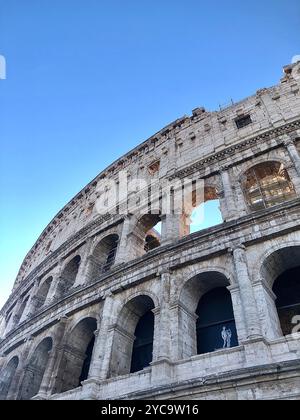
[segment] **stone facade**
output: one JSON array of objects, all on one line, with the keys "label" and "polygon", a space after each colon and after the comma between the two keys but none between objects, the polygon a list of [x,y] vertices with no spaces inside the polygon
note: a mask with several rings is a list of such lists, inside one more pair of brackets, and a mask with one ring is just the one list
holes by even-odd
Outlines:
[{"label": "stone facade", "polygon": [[[198,107],[190,117],[185,116],[171,124],[111,165],[65,206],[46,228],[22,264],[11,295],[0,313],[0,399],[208,399],[300,399],[300,332],[283,335],[273,287],[276,280],[283,272],[300,267],[300,62],[284,68],[284,76],[276,87],[258,90],[255,95],[218,112],[208,112]],[[159,214],[154,221],[132,214],[97,214],[95,203],[103,193],[99,187],[103,179],[118,180],[119,172],[128,170],[130,178],[146,176],[162,181],[188,177],[193,180],[204,179],[206,201],[218,198],[224,223],[190,234],[188,228],[190,215]],[[207,293],[216,288],[224,288],[230,292],[239,345],[197,355],[196,325],[198,301]],[[154,313],[153,350],[151,363],[140,371],[129,373],[137,323],[146,311]],[[246,191],[247,175],[254,167],[275,168],[280,163],[281,190],[262,204],[261,199],[251,199],[253,190]],[[162,224],[161,245],[146,252],[143,243],[146,232],[159,220]],[[78,387],[87,355],[87,345],[95,340],[87,373]],[[110,251],[111,265],[105,262]]]}]

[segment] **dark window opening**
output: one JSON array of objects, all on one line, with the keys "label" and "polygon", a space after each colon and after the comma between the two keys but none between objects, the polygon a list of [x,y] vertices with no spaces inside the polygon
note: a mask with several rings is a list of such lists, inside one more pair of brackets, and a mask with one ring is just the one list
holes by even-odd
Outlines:
[{"label": "dark window opening", "polygon": [[107,256],[106,262],[103,266],[101,271],[106,272],[110,270],[113,265],[115,261],[117,251],[118,243],[118,239],[116,239],[112,244]]},{"label": "dark window opening", "polygon": [[235,120],[237,128],[240,129],[245,127],[251,124],[252,123],[252,119],[251,119],[250,115],[248,115],[240,117]]},{"label": "dark window opening", "polygon": [[135,332],[135,340],[133,346],[133,348],[130,373],[134,373],[140,371],[149,366],[152,361],[153,353],[154,322],[154,315],[151,310],[141,317],[137,325]]},{"label": "dark window opening", "polygon": [[81,260],[81,256],[77,255],[68,263],[64,269],[61,278],[64,280],[61,284],[61,294],[62,296],[66,295],[75,283],[79,268]]},{"label": "dark window opening", "polygon": [[88,376],[91,362],[93,351],[95,340],[95,335],[91,340],[87,348],[86,353],[86,357],[84,361],[80,377],[78,386],[80,386],[82,382],[88,379]]},{"label": "dark window opening", "polygon": [[158,238],[158,237],[153,236],[151,235],[147,235],[145,239],[145,244],[144,249],[147,253],[148,252],[160,246],[160,242]]},{"label": "dark window opening", "polygon": [[238,340],[232,304],[230,292],[225,288],[217,288],[207,293],[200,299],[196,313],[198,317],[196,326],[197,338],[197,354],[203,354],[215,351],[224,348],[229,348],[238,346]]},{"label": "dark window opening", "polygon": [[115,261],[117,250],[118,246],[119,238],[117,235],[113,235],[108,239],[110,239],[110,243],[106,246],[108,246],[108,251],[106,259],[106,261],[103,266],[102,268],[102,272],[106,272],[110,270],[113,265]]},{"label": "dark window opening", "polygon": [[36,297],[36,307],[35,307],[37,310],[41,308],[44,305],[50,289],[51,283],[53,279],[54,278],[50,277],[48,279],[43,282],[38,291]]},{"label": "dark window opening", "polygon": [[300,267],[295,267],[297,268],[290,269],[281,274],[275,282],[273,288],[274,293],[277,296],[276,305],[280,322],[283,335],[287,335],[291,334],[294,327],[295,327],[295,323],[293,323],[293,318],[300,315]]},{"label": "dark window opening", "polygon": [[81,259],[81,258],[79,255],[75,257],[74,260],[74,265],[76,266],[77,272],[78,270],[80,265]]},{"label": "dark window opening", "polygon": [[114,265],[117,253],[119,241],[119,236],[115,234],[111,234],[100,241],[95,248],[93,252],[93,259],[94,261],[91,276],[91,278],[96,280],[100,275],[109,271],[112,267]]}]

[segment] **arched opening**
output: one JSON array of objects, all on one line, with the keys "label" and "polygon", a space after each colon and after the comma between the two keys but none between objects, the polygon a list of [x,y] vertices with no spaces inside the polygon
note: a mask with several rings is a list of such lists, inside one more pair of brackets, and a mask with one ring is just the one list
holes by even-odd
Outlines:
[{"label": "arched opening", "polygon": [[107,272],[111,269],[115,262],[119,241],[119,235],[113,234],[108,236],[101,240],[95,248],[93,254],[92,263],[93,267],[92,271],[93,271],[92,277],[95,278],[100,275]]},{"label": "arched opening", "polygon": [[24,377],[22,382],[20,394],[20,400],[28,400],[38,394],[43,378],[47,365],[49,357],[49,353],[52,349],[52,339],[48,337],[43,340],[37,347],[32,355],[28,364],[25,369]]},{"label": "arched opening", "polygon": [[147,252],[157,248],[161,245],[161,223],[160,221],[155,225],[146,233],[144,249]]},{"label": "arched opening", "polygon": [[196,191],[194,188],[192,192],[186,199],[185,206],[185,215],[184,219],[185,227],[183,230],[188,234],[197,232],[223,223],[223,219],[220,208],[220,202],[218,193],[217,188],[205,186],[203,191]]},{"label": "arched opening", "polygon": [[75,283],[79,268],[81,260],[81,256],[77,255],[67,264],[63,271],[61,276],[60,291],[61,295],[64,295],[68,293],[68,292],[72,287]]},{"label": "arched opening", "polygon": [[14,319],[15,319],[15,323],[16,325],[22,320],[24,313],[26,307],[29,300],[29,296],[26,297],[22,299],[24,299],[17,312]]},{"label": "arched opening", "polygon": [[16,372],[19,362],[18,356],[14,356],[9,362],[5,368],[1,373],[0,382],[0,400],[4,400],[6,399],[11,388],[12,382]]},{"label": "arched opening", "polygon": [[41,308],[45,303],[53,278],[51,277],[50,277],[44,281],[43,282],[40,287],[37,293],[36,298],[36,308],[37,310]]},{"label": "arched opening", "polygon": [[266,258],[261,269],[261,274],[262,278],[265,283],[265,288],[273,291],[273,297],[269,293],[265,296],[270,322],[267,328],[272,330],[272,337],[276,338],[280,336],[292,334],[294,328],[298,322],[296,317],[300,315],[300,246],[290,246],[276,251]]},{"label": "arched opening", "polygon": [[67,347],[63,357],[59,372],[60,370],[60,375],[56,382],[53,392],[64,392],[81,386],[82,381],[86,380],[88,377],[93,351],[95,340],[95,336],[94,334],[97,329],[97,322],[95,318],[85,318],[77,324],[70,333],[67,342]]},{"label": "arched opening", "polygon": [[153,358],[154,319],[154,315],[152,311],[154,308],[154,302],[149,296],[143,295],[134,298],[124,306],[120,314],[114,334],[113,348],[112,352],[110,368],[110,376],[113,377],[123,375],[140,371],[149,366]]},{"label": "arched opening", "polygon": [[209,271],[197,275],[187,281],[182,290],[179,302],[179,314],[181,336],[179,342],[180,354],[183,359],[198,354],[202,354],[212,352],[224,348],[230,348],[238,345],[238,340],[231,297],[230,293],[227,288],[230,285],[228,279],[221,273],[214,271]]},{"label": "arched opening", "polygon": [[200,299],[196,312],[198,317],[196,325],[197,339],[197,354],[203,354],[215,351],[222,348],[229,348],[238,346],[238,341],[236,328],[230,292],[225,287],[214,289],[207,293]]},{"label": "arched opening", "polygon": [[144,214],[139,220],[135,229],[134,234],[136,239],[135,244],[135,249],[137,256],[141,256],[146,252],[148,252],[160,246],[161,244],[161,217],[156,214]]},{"label": "arched opening", "polygon": [[242,178],[242,186],[248,207],[252,211],[256,211],[268,208],[289,200],[295,197],[296,193],[287,171],[282,163],[274,161],[267,161],[254,166],[245,173]]}]

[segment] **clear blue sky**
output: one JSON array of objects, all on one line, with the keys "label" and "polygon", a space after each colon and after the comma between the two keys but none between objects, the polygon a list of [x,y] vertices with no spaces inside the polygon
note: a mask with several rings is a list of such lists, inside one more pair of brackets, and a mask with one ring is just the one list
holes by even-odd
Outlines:
[{"label": "clear blue sky", "polygon": [[7,59],[7,80],[0,80],[0,137],[1,141],[0,174],[1,197],[0,210],[0,307],[7,297],[22,260],[41,232],[58,210],[107,165],[170,122],[199,106],[214,110],[221,103],[241,99],[253,93],[259,88],[277,83],[281,75],[281,68],[300,52],[300,0],[205,1],[195,0],[109,0],[0,0],[0,53]]}]

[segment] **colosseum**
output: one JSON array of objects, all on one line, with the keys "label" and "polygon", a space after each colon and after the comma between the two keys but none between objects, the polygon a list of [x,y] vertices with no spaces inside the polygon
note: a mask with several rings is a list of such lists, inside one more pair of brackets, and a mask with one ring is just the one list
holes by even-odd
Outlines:
[{"label": "colosseum", "polygon": [[[23,261],[10,296],[0,313],[0,400],[254,400],[300,400],[300,66],[300,62],[286,66],[278,86],[258,90],[253,96],[213,112],[200,108],[170,124],[104,170],[60,211],[42,233]],[[203,218],[209,220],[208,226],[193,229],[193,214],[213,203],[218,205]],[[114,187],[118,198],[115,206],[107,205],[107,211],[99,211],[99,202],[105,207]],[[180,213],[174,203],[177,193],[186,199]],[[131,186],[125,195],[120,180],[121,172]],[[156,186],[154,207],[149,194],[149,184]],[[146,187],[140,188],[135,180],[147,179]],[[183,193],[184,180],[189,180],[188,194]],[[170,206],[161,206],[165,195],[169,198]],[[162,185],[170,186],[167,194]]]}]

